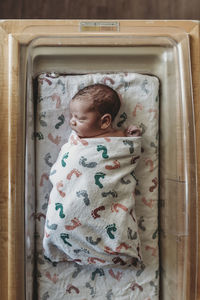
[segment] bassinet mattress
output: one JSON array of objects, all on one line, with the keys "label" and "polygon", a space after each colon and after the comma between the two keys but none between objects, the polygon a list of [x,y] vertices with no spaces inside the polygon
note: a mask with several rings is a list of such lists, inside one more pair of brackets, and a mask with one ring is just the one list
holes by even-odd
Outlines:
[{"label": "bassinet mattress", "polygon": [[[158,131],[159,103],[158,99],[159,83],[158,79],[153,76],[130,73],[119,73],[105,74],[95,73],[97,74],[75,75],[41,74],[38,78],[38,91],[36,117],[36,131],[34,135],[36,142],[36,222],[37,291],[38,299],[58,299],[106,299],[110,300],[117,299],[157,300],[159,296],[159,261],[158,238]],[[71,132],[69,125],[69,101],[78,90],[93,83],[105,83],[117,91],[121,97],[122,105],[114,123],[115,128],[124,128],[133,123],[142,129],[142,154],[136,170],[137,183],[135,191],[135,207],[142,249],[143,263],[140,269],[134,270],[115,268],[103,268],[90,265],[82,266],[74,262],[66,262],[52,263],[44,259],[44,252],[42,246],[44,231],[45,219],[49,196],[52,186],[49,180],[50,170],[57,157],[62,145],[66,143]]]}]

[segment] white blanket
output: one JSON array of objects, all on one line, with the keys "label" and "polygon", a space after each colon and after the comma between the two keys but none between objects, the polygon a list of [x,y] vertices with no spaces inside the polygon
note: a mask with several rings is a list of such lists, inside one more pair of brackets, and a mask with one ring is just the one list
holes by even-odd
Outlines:
[{"label": "white blanket", "polygon": [[134,170],[140,157],[141,149],[141,137],[121,137],[101,138],[79,139],[75,133],[72,133],[69,139],[69,142],[63,145],[56,162],[52,167],[50,175],[50,180],[53,186],[50,196],[46,219],[43,246],[45,250],[45,256],[52,261],[76,261],[78,264],[85,265],[91,264],[99,266],[119,267],[140,267],[142,262],[141,253],[141,249],[135,212],[134,192],[137,181]]}]

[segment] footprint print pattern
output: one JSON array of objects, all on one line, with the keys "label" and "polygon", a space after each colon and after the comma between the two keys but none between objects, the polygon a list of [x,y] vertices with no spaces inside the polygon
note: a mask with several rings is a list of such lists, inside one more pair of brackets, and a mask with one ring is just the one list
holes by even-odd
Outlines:
[{"label": "footprint print pattern", "polygon": [[92,245],[97,245],[101,242],[101,238],[100,237],[96,238],[95,242],[92,237],[86,237],[86,241],[90,243]]},{"label": "footprint print pattern", "polygon": [[105,210],[105,206],[101,206],[97,208],[92,211],[91,213],[94,219],[100,218],[102,216],[98,213],[101,211],[104,211]]},{"label": "footprint print pattern", "polygon": [[83,269],[84,267],[80,265],[75,263],[74,266],[75,270],[72,275],[72,278],[76,278],[80,273]]},{"label": "footprint print pattern", "polygon": [[107,153],[107,149],[106,146],[100,145],[97,146],[97,151],[100,152],[102,151],[102,156],[104,159],[108,159],[109,157]]},{"label": "footprint print pattern", "polygon": [[42,132],[34,132],[32,136],[32,139],[36,138],[37,139],[40,141],[40,140],[44,140],[44,136]]},{"label": "footprint print pattern", "polygon": [[71,231],[72,230],[73,230],[78,227],[82,225],[80,221],[79,222],[79,218],[78,220],[75,216],[75,218],[71,220],[72,225],[65,225],[65,227],[66,229]]},{"label": "footprint print pattern", "polygon": [[138,179],[137,179],[134,171],[133,171],[130,173],[135,180],[136,181],[136,185],[138,185],[138,181],[139,183]]},{"label": "footprint print pattern", "polygon": [[113,264],[118,264],[122,266],[126,265],[126,263],[127,262],[123,261],[124,260],[119,257],[116,257],[111,260],[115,263]]},{"label": "footprint print pattern", "polygon": [[87,281],[85,286],[89,289],[90,289],[90,295],[94,298],[96,294],[95,291],[94,286],[93,288],[89,282],[88,283]]},{"label": "footprint print pattern", "polygon": [[[56,163],[52,167],[52,171],[55,175],[51,177],[54,182],[54,192],[49,197],[51,202],[48,208],[53,212],[52,217],[47,219],[46,224],[46,238],[49,242],[56,231],[59,237],[60,245],[60,249],[65,249],[68,259],[79,264],[83,262],[89,264],[98,266],[110,264],[114,266],[122,266],[129,263],[123,258],[125,252],[133,246],[128,244],[130,241],[138,244],[138,236],[136,230],[132,230],[131,224],[137,225],[136,220],[132,220],[135,215],[131,215],[130,206],[125,202],[121,202],[121,194],[120,185],[126,185],[126,189],[130,190],[131,198],[131,202],[133,201],[132,194],[135,183],[133,177],[135,178],[134,171],[129,172],[134,169],[138,159],[135,164],[131,164],[132,155],[138,148],[134,148],[134,144],[131,139],[121,139],[121,143],[122,151],[117,148],[116,158],[112,158],[110,147],[112,148],[112,138],[102,140],[101,144],[95,143],[94,152],[88,154],[87,148],[90,148],[89,139],[84,141],[80,140],[74,135],[70,140],[68,148],[62,147],[61,152]],[[114,173],[118,175],[119,169],[121,174],[121,168],[124,165],[130,169],[123,178],[119,177],[118,185],[114,185],[110,184],[110,179]],[[129,227],[124,228],[124,236],[121,240],[118,222],[122,216],[131,222]],[[92,274],[93,281],[104,275],[101,268],[97,268]],[[89,226],[96,226],[97,231],[91,231],[85,230],[86,221]],[[128,164],[124,163],[124,152],[128,157]],[[92,197],[90,187],[87,183],[88,178],[91,189],[95,191]],[[122,152],[123,159],[117,154]],[[51,161],[51,156],[45,157]],[[109,216],[113,221],[108,222]],[[75,163],[72,159],[74,154]],[[81,240],[78,238],[81,233]],[[47,180],[46,176],[42,179]],[[84,214],[81,213],[84,208]],[[135,252],[137,255],[137,248]]]},{"label": "footprint print pattern", "polygon": [[126,184],[126,185],[131,183],[132,182],[128,179],[126,179],[123,177],[124,178],[120,178],[122,179],[120,180],[122,184]]},{"label": "footprint print pattern", "polygon": [[58,122],[55,126],[56,129],[58,129],[64,124],[65,118],[63,114],[61,114],[58,118],[58,120],[60,120],[60,122]]},{"label": "footprint print pattern", "polygon": [[56,230],[58,226],[57,224],[53,224],[49,225],[49,220],[47,220],[46,223],[46,227],[51,230]]},{"label": "footprint print pattern", "polygon": [[95,297],[96,293],[95,292],[95,288],[91,286],[92,285],[88,282],[87,281],[85,285],[89,290],[90,288],[90,294],[92,297],[93,299]]},{"label": "footprint print pattern", "polygon": [[53,163],[49,161],[51,160],[51,154],[49,153],[47,153],[44,158],[46,164],[50,167],[54,166],[53,165]]},{"label": "footprint print pattern", "polygon": [[66,165],[66,161],[69,155],[69,152],[67,152],[67,153],[63,155],[61,162],[62,167],[65,167]]},{"label": "footprint print pattern", "polygon": [[78,293],[79,295],[80,291],[76,286],[69,284],[67,287],[66,292],[70,294],[73,293],[74,290],[77,295]]},{"label": "footprint print pattern", "polygon": [[63,233],[62,234],[61,232],[60,237],[64,243],[71,247],[72,247],[72,244],[68,242],[69,236],[69,234]]},{"label": "footprint print pattern", "polygon": [[127,119],[127,115],[124,111],[120,116],[120,120],[121,119],[117,124],[118,127],[121,127]]},{"label": "footprint print pattern", "polygon": [[104,172],[99,172],[97,173],[96,173],[94,177],[95,181],[95,183],[101,190],[103,187],[103,185],[100,181],[100,179],[104,179],[106,175],[107,174],[102,173]]},{"label": "footprint print pattern", "polygon": [[61,85],[62,89],[62,93],[65,94],[65,84],[64,83],[60,78],[57,83],[59,85]]},{"label": "footprint print pattern", "polygon": [[65,214],[63,212],[63,205],[60,203],[56,203],[55,206],[55,210],[59,210],[59,215],[61,219],[64,219],[65,218]]},{"label": "footprint print pattern", "polygon": [[128,140],[125,140],[123,141],[124,145],[130,146],[129,147],[130,154],[134,153],[134,150],[133,141]]},{"label": "footprint print pattern", "polygon": [[40,112],[39,119],[40,125],[43,127],[47,127],[48,124],[42,119],[45,118],[46,118],[46,112],[42,112],[41,114]]},{"label": "footprint print pattern", "polygon": [[117,198],[118,196],[117,192],[114,190],[112,190],[108,192],[102,192],[102,197],[104,197],[104,198],[109,196],[110,194],[113,198]]},{"label": "footprint print pattern", "polygon": [[73,253],[79,254],[77,253],[83,252],[89,254],[90,254],[89,250],[87,249],[82,248],[80,249],[76,249],[72,250],[75,252]]},{"label": "footprint print pattern", "polygon": [[81,191],[77,191],[76,194],[79,198],[82,197],[83,197],[83,200],[86,206],[89,206],[90,205],[90,201],[88,197],[88,194],[86,190],[79,190]]},{"label": "footprint print pattern", "polygon": [[94,280],[95,280],[95,278],[98,274],[100,277],[105,275],[104,270],[102,269],[97,268],[93,273],[92,271],[92,274],[91,279]]},{"label": "footprint print pattern", "polygon": [[133,231],[129,226],[128,228],[128,232],[127,233],[128,239],[132,240],[136,240],[137,238],[137,232],[135,231],[134,233]]},{"label": "footprint print pattern", "polygon": [[110,239],[114,239],[115,237],[113,233],[114,232],[118,231],[117,230],[115,222],[114,224],[107,225],[106,228],[107,233],[110,238]]},{"label": "footprint print pattern", "polygon": [[94,168],[98,165],[97,164],[96,162],[85,163],[87,162],[87,158],[86,158],[82,156],[81,157],[79,163],[81,165],[84,167],[89,168]]}]

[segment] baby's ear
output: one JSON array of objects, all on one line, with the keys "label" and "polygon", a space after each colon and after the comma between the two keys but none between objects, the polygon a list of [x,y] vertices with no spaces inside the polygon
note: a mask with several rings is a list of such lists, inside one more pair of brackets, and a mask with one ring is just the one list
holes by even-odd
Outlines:
[{"label": "baby's ear", "polygon": [[111,125],[112,119],[111,115],[110,114],[106,114],[102,116],[101,119],[101,129],[106,129]]}]

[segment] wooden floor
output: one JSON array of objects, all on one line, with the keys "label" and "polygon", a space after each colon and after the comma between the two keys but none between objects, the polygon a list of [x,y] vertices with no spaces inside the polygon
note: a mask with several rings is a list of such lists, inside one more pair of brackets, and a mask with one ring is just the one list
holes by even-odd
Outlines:
[{"label": "wooden floor", "polygon": [[98,1],[94,0],[0,0],[0,19],[20,19],[18,18],[27,19],[36,19],[41,18],[48,19],[187,19],[200,20],[200,0],[132,0],[102,0]]}]

